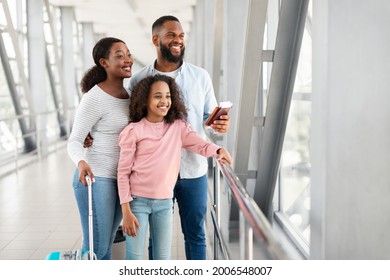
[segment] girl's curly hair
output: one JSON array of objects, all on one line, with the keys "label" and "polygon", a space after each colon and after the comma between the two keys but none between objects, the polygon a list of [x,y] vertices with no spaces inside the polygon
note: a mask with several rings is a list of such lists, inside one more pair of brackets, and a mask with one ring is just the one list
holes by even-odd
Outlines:
[{"label": "girl's curly hair", "polygon": [[170,77],[165,75],[161,75],[157,74],[157,75],[147,77],[138,82],[134,87],[130,99],[130,122],[138,122],[147,115],[147,104],[152,84],[159,81],[162,81],[167,83],[170,90],[171,98],[171,105],[169,110],[167,114],[164,118],[167,123],[172,123],[178,119],[186,120],[187,116],[187,111],[183,101],[178,87],[174,79]]}]

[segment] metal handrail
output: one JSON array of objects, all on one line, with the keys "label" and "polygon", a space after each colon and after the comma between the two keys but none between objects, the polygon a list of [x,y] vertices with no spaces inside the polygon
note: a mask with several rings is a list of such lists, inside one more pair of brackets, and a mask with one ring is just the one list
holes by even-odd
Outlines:
[{"label": "metal handrail", "polygon": [[[34,117],[48,115],[60,112],[62,112],[62,110],[60,109],[56,109],[47,111],[43,112],[37,113],[30,114],[32,113],[23,114],[19,114],[5,118],[1,118],[0,121],[4,121],[4,122],[16,120],[25,118],[29,118]],[[68,110],[71,111],[73,110]]]},{"label": "metal handrail", "polygon": [[249,195],[230,165],[220,161],[216,161],[220,168],[221,172],[229,186],[234,199],[237,203],[239,208],[253,232],[263,246],[269,259],[288,259],[287,254],[276,239],[273,234],[272,228],[268,221],[252,197]]},{"label": "metal handrail", "polygon": [[[18,138],[15,127],[13,133],[15,140],[14,148],[2,154],[2,157],[0,157],[0,166],[5,167],[0,174],[2,176],[10,172],[16,171],[17,173],[20,166],[27,164],[30,162],[29,160],[36,156],[40,159],[41,155],[42,143],[40,143],[40,134],[44,132],[46,128],[42,128],[40,124],[39,118],[58,113],[61,109],[56,109],[52,110],[39,113],[29,114],[21,114],[8,117],[0,119],[0,121],[5,123],[10,122],[16,122],[21,119],[26,118],[33,119],[34,127],[29,131],[27,133],[21,134],[19,140],[28,137],[35,137],[36,142],[37,144],[35,148],[29,151],[21,151],[18,147]],[[54,150],[58,149],[57,144],[68,137],[59,135],[54,141],[49,142],[45,142],[46,149],[49,145],[52,149],[54,145]],[[67,131],[70,131],[70,125],[69,121],[71,112],[73,112],[74,108],[67,110],[66,114],[69,115],[63,123],[67,127]],[[24,164],[20,165],[19,161],[23,159]],[[6,141],[2,143],[8,143]]]}]

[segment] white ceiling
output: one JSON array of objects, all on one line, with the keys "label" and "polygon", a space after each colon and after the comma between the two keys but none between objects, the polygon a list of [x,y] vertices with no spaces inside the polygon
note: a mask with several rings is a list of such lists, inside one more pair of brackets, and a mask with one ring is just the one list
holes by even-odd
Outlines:
[{"label": "white ceiling", "polygon": [[186,40],[188,40],[192,22],[196,0],[98,0],[49,0],[49,2],[55,6],[73,6],[75,9],[75,17],[78,22],[89,22],[93,24],[94,32],[108,36],[116,37],[125,41],[135,59],[140,63],[145,65],[153,62],[156,56],[154,47],[151,42],[151,27],[154,21],[159,17],[163,15],[175,15],[180,21],[186,34]]}]

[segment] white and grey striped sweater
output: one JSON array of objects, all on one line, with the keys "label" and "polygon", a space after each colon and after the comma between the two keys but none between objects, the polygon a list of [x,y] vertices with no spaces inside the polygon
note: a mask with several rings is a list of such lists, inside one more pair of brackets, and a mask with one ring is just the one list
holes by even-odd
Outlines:
[{"label": "white and grey striped sweater", "polygon": [[[127,126],[129,121],[129,103],[130,99],[122,99],[116,98],[103,91],[99,86],[95,85],[91,90],[84,94],[76,111],[75,117],[71,134],[68,141],[68,153],[73,162],[77,166],[80,160],[85,160],[90,166],[95,177],[117,178],[117,170],[119,155],[118,137],[123,128]],[[93,145],[87,149],[83,148],[84,140],[90,131],[93,138]]]}]

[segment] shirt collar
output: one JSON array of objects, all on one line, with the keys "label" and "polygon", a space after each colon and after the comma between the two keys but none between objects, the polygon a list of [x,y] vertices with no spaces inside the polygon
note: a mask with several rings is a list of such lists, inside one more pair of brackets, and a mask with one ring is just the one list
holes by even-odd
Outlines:
[{"label": "shirt collar", "polygon": [[[179,68],[179,74],[182,74],[183,69],[185,68],[185,64],[186,64],[184,60],[183,59],[181,66]],[[153,66],[151,70],[152,70],[152,71],[153,76],[156,72],[155,66],[157,62],[157,59],[156,59],[153,64]]]}]

